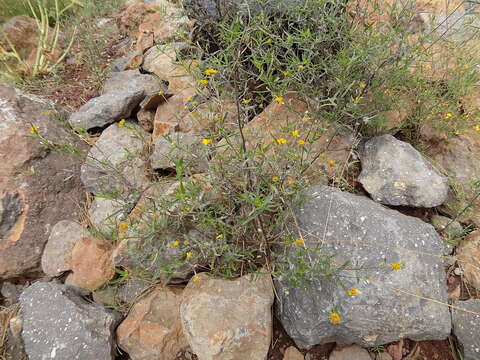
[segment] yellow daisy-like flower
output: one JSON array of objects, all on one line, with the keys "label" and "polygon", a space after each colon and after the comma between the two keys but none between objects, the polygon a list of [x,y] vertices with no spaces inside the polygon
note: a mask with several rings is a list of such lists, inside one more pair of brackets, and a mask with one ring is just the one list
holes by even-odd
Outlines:
[{"label": "yellow daisy-like flower", "polygon": [[275,176],[271,178],[272,182],[279,182],[280,180],[280,178],[276,176]]},{"label": "yellow daisy-like flower", "polygon": [[271,44],[269,43],[273,43],[273,40],[272,39],[268,39],[267,41],[266,39],[266,43]]},{"label": "yellow daisy-like flower", "polygon": [[218,70],[211,68],[210,68],[204,71],[204,73],[205,75],[210,76],[215,74],[219,71]]},{"label": "yellow daisy-like flower", "polygon": [[455,135],[459,135],[460,133],[460,131],[459,130],[455,130],[454,133]]},{"label": "yellow daisy-like flower", "polygon": [[206,138],[202,140],[202,144],[205,145],[209,145],[212,141],[213,140],[209,139]]},{"label": "yellow daisy-like flower", "polygon": [[288,179],[286,183],[288,184],[286,185],[292,186],[290,185],[294,185],[294,183],[295,183],[293,179]]},{"label": "yellow daisy-like flower", "polygon": [[366,86],[367,86],[365,82],[363,82],[363,81],[359,83],[359,88],[362,89],[366,88]]},{"label": "yellow daisy-like flower", "polygon": [[203,86],[207,86],[209,82],[209,81],[205,79],[201,79],[200,81],[199,79],[199,83]]},{"label": "yellow daisy-like flower", "polygon": [[200,281],[199,280],[199,276],[198,275],[194,275],[193,277],[193,281],[196,282]]},{"label": "yellow daisy-like flower", "polygon": [[307,143],[303,140],[298,140],[297,143],[299,146],[303,146]]},{"label": "yellow daisy-like flower", "polygon": [[192,258],[193,254],[192,252],[187,252],[186,255],[187,260],[188,259]]},{"label": "yellow daisy-like flower", "polygon": [[294,137],[298,137],[299,135],[299,131],[298,130],[294,130],[293,132],[292,130],[292,136]]},{"label": "yellow daisy-like flower", "polygon": [[180,244],[180,242],[176,240],[177,241],[173,241],[172,244],[173,247],[178,247]]},{"label": "yellow daisy-like flower", "polygon": [[190,242],[187,240],[186,240],[182,243],[186,246],[190,245]]},{"label": "yellow daisy-like flower", "polygon": [[335,165],[336,164],[334,160],[332,160],[328,161],[328,163],[329,167],[333,168]]},{"label": "yellow daisy-like flower", "polygon": [[243,99],[242,102],[244,104],[248,104],[254,99],[250,98],[248,99]]},{"label": "yellow daisy-like flower", "polygon": [[165,91],[164,90],[160,90],[160,92],[159,90],[157,94],[161,96],[162,95],[164,95]]},{"label": "yellow daisy-like flower", "polygon": [[125,125],[125,119],[123,119],[119,121],[118,126],[120,127],[124,127]]},{"label": "yellow daisy-like flower", "polygon": [[276,101],[277,103],[282,105],[285,104],[284,98],[280,96],[276,96],[274,99],[275,103]]},{"label": "yellow daisy-like flower", "polygon": [[128,228],[128,224],[124,222],[122,222],[119,224],[119,228],[120,232],[125,232]]},{"label": "yellow daisy-like flower", "polygon": [[453,114],[452,113],[448,113],[445,115],[445,119],[446,117],[447,119],[453,117]]},{"label": "yellow daisy-like flower", "polygon": [[361,293],[358,289],[354,288],[350,289],[348,292],[347,290],[347,294],[351,296],[355,296]]},{"label": "yellow daisy-like flower", "polygon": [[224,237],[222,236],[224,235],[220,234],[216,236],[215,239],[218,240],[222,239]]},{"label": "yellow daisy-like flower", "polygon": [[476,125],[475,128],[475,130],[480,132],[480,125]]},{"label": "yellow daisy-like flower", "polygon": [[330,312],[329,319],[330,323],[335,324],[339,324],[341,321],[341,316],[336,312],[332,312],[331,314]]},{"label": "yellow daisy-like flower", "polygon": [[401,270],[403,267],[403,265],[399,263],[391,263],[390,266],[392,270]]},{"label": "yellow daisy-like flower", "polygon": [[304,240],[302,238],[298,238],[294,240],[294,241],[296,245],[300,246],[304,245]]},{"label": "yellow daisy-like flower", "polygon": [[309,123],[311,120],[312,119],[308,116],[304,116],[302,120],[304,123]]},{"label": "yellow daisy-like flower", "polygon": [[35,125],[31,125],[30,130],[32,134],[37,135],[40,128],[40,127]]},{"label": "yellow daisy-like flower", "polygon": [[280,138],[276,140],[278,144],[284,144],[288,141],[284,138]]}]

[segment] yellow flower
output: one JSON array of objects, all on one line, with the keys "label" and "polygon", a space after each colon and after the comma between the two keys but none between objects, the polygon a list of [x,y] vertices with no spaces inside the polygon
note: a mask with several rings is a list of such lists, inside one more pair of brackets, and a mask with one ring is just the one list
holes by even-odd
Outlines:
[{"label": "yellow flower", "polygon": [[295,244],[299,246],[304,245],[304,240],[302,238],[298,238],[294,240]]},{"label": "yellow flower", "polygon": [[312,119],[308,116],[306,116],[301,120],[305,123],[309,123],[311,120]]},{"label": "yellow flower", "polygon": [[454,133],[455,135],[459,135],[460,133],[460,131],[459,130],[455,130]]},{"label": "yellow flower", "polygon": [[285,104],[284,98],[280,96],[276,96],[274,99],[274,101],[278,103],[279,104],[283,104],[281,105]]},{"label": "yellow flower", "polygon": [[200,281],[199,280],[199,276],[198,275],[194,275],[193,277],[193,281],[196,282]]},{"label": "yellow flower", "polygon": [[280,181],[280,178],[276,176],[272,177],[271,181],[272,179],[272,182],[276,182]]},{"label": "yellow flower", "polygon": [[453,117],[453,114],[452,113],[448,113],[445,115],[445,119],[446,117],[447,119]]},{"label": "yellow flower", "polygon": [[247,99],[243,99],[242,102],[243,104],[247,104],[251,102],[253,99],[251,98]]},{"label": "yellow flower", "polygon": [[379,37],[380,39],[381,34],[379,33],[375,33],[373,36],[373,37],[378,39]]},{"label": "yellow flower", "polygon": [[367,88],[365,87],[367,86],[365,82],[364,83],[363,81],[359,83],[360,90],[361,89]]},{"label": "yellow flower", "polygon": [[165,91],[164,90],[160,90],[160,92],[159,90],[157,94],[161,96],[162,95],[164,95]]},{"label": "yellow flower", "polygon": [[180,244],[180,242],[176,240],[177,241],[172,242],[172,246],[174,247],[178,247]]},{"label": "yellow flower", "polygon": [[127,230],[128,226],[128,224],[124,222],[122,222],[119,224],[119,228],[120,232],[125,232]]},{"label": "yellow flower", "polygon": [[328,163],[329,167],[333,168],[335,165],[335,161],[333,160],[332,160],[328,161]]},{"label": "yellow flower", "polygon": [[35,125],[31,125],[30,130],[33,135],[37,135],[40,128],[40,127]]},{"label": "yellow flower", "polygon": [[339,324],[341,321],[341,316],[336,312],[331,312],[329,316],[329,321],[333,324]]},{"label": "yellow flower", "polygon": [[273,40],[272,39],[267,39],[269,40],[265,40],[267,41],[265,42],[269,44],[273,42]]},{"label": "yellow flower", "polygon": [[293,179],[288,179],[286,183],[288,184],[286,185],[292,186],[290,185],[294,185],[294,183],[295,183]]},{"label": "yellow flower", "polygon": [[187,252],[186,254],[186,258],[189,259],[193,256],[193,253],[191,252]]},{"label": "yellow flower", "polygon": [[197,101],[192,101],[191,104],[195,106],[199,104]]},{"label": "yellow flower", "polygon": [[303,140],[298,140],[297,143],[298,145],[303,146],[307,143]]},{"label": "yellow flower", "polygon": [[222,236],[224,235],[220,234],[216,236],[215,239],[218,240],[222,239],[224,237]]},{"label": "yellow flower", "polygon": [[292,130],[292,136],[294,137],[298,137],[299,135],[299,131],[298,130],[294,130],[293,132]]},{"label": "yellow flower", "polygon": [[476,125],[475,128],[475,130],[480,132],[480,125]]},{"label": "yellow flower", "polygon": [[199,79],[199,83],[203,86],[207,86],[209,82],[207,82],[209,81],[205,79],[201,79],[200,81]]},{"label": "yellow flower", "polygon": [[48,109],[47,109],[42,112],[44,115],[48,115],[47,116],[52,114],[53,113],[52,110]]},{"label": "yellow flower", "polygon": [[361,293],[358,289],[354,288],[350,289],[348,292],[347,290],[347,294],[351,296],[355,296]]},{"label": "yellow flower", "polygon": [[206,138],[202,140],[203,145],[209,145],[212,141],[213,140],[209,139]]},{"label": "yellow flower", "polygon": [[326,155],[325,153],[322,153],[318,156],[321,156],[319,157],[323,159],[327,156]]},{"label": "yellow flower", "polygon": [[398,263],[391,263],[390,266],[392,270],[401,270],[403,267],[403,265]]},{"label": "yellow flower", "polygon": [[204,71],[204,73],[205,75],[210,76],[216,74],[218,71],[215,69],[211,68]]},{"label": "yellow flower", "polygon": [[125,123],[125,119],[123,119],[119,121],[118,126],[120,127],[124,127]]},{"label": "yellow flower", "polygon": [[190,242],[187,240],[186,240],[182,243],[186,246],[190,245]]},{"label": "yellow flower", "polygon": [[278,144],[284,144],[288,141],[287,140],[283,138],[280,138],[276,140]]},{"label": "yellow flower", "polygon": [[304,65],[300,65],[297,67],[299,70],[303,70],[304,69]]}]

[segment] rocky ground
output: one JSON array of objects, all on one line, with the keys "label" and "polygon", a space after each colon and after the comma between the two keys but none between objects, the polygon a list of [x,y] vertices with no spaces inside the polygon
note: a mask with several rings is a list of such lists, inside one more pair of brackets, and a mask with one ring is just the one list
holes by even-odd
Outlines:
[{"label": "rocky ground", "polygon": [[[359,143],[350,134],[333,137],[326,158],[318,159],[318,168],[328,168],[327,160],[340,167],[345,158],[357,156],[362,169],[351,182],[357,193],[343,191],[322,180],[304,190],[305,201],[294,208],[296,221],[286,225],[294,238],[303,238],[305,248],[315,248],[320,242],[326,251],[335,251],[338,263],[350,262],[361,270],[343,272],[344,282],[334,283],[319,277],[308,290],[290,287],[286,282],[266,274],[225,279],[180,269],[165,282],[152,282],[140,276],[123,276],[139,264],[129,250],[135,239],[127,235],[113,243],[107,240],[109,232],[130,232],[123,224],[148,205],[148,197],[167,194],[180,185],[166,181],[180,150],[164,139],[167,134],[177,143],[200,147],[217,113],[232,112],[232,103],[213,110],[198,96],[196,82],[176,59],[176,52],[189,47],[185,40],[194,24],[178,3],[159,0],[148,3],[132,1],[103,22],[120,30],[104,50],[105,64],[112,69],[100,90],[86,84],[86,70],[72,58],[66,68],[65,79],[75,79],[76,86],[29,92],[0,84],[0,302],[0,359],[129,359],[136,360],[173,359],[226,360],[243,359],[308,360],[377,359],[444,360],[480,358],[480,218],[475,210],[455,217],[449,204],[456,201],[447,174],[468,191],[469,184],[480,180],[480,131],[473,129],[440,141],[434,140],[423,154],[409,143],[386,132]],[[289,96],[283,104],[272,102],[246,126],[255,137],[269,129],[272,133],[281,121],[302,121],[306,105]],[[174,259],[174,249],[155,249],[157,256]],[[205,159],[198,159],[197,177],[205,170]],[[122,195],[114,199],[104,195],[115,189]],[[472,209],[480,210],[480,198],[473,198]],[[82,138],[73,134],[71,128],[84,129]],[[142,263],[142,273],[152,272],[151,265]],[[341,321],[334,320],[335,308],[341,310]],[[129,188],[136,188],[136,197],[127,197]],[[289,257],[295,255],[287,248],[281,250]],[[321,262],[321,258],[309,257],[310,263]],[[448,240],[462,238],[458,244]],[[208,8],[210,1],[199,2]]]}]

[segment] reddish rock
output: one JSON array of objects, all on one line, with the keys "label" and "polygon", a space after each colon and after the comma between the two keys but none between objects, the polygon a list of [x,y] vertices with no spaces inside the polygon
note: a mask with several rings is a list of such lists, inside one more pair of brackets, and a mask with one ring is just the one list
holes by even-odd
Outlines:
[{"label": "reddish rock", "polygon": [[79,217],[84,199],[84,191],[79,178],[79,172],[82,156],[74,155],[48,150],[42,145],[39,137],[32,136],[31,125],[37,126],[36,130],[44,140],[56,144],[68,145],[81,151],[85,148],[84,144],[71,136],[69,132],[56,119],[56,115],[51,113],[51,106],[31,96],[22,95],[12,88],[0,84],[0,164],[0,279],[4,279],[35,274],[40,272],[40,261],[44,247],[54,224],[61,220],[73,220]]},{"label": "reddish rock", "polygon": [[25,58],[37,47],[38,28],[35,19],[22,15],[10,18],[3,25],[3,29],[0,29],[0,42],[6,49],[11,50],[10,44],[6,39],[7,37],[18,53]]},{"label": "reddish rock", "polygon": [[134,304],[127,317],[120,325],[117,330],[117,337],[119,346],[129,354],[132,360],[174,360],[179,352],[185,350],[188,346],[187,341],[182,329],[180,318],[179,309],[181,297],[181,289],[174,287],[162,288],[164,287],[157,287],[149,294]]},{"label": "reddish rock", "polygon": [[461,243],[456,250],[456,256],[458,265],[462,271],[464,279],[471,285],[480,291],[480,229],[469,234]]},{"label": "reddish rock", "polygon": [[266,360],[271,340],[272,330],[272,319],[271,308],[274,298],[271,279],[269,275],[260,276],[253,279],[249,275],[235,280],[213,279],[202,273],[190,281],[184,291],[180,311],[184,332],[193,351],[197,356],[199,360],[218,360],[222,359],[237,360],[251,359]]},{"label": "reddish rock", "polygon": [[292,346],[291,346],[287,348],[284,354],[283,360],[304,360],[304,357],[302,353],[296,348]]},{"label": "reddish rock", "polygon": [[112,250],[111,245],[104,240],[92,237],[85,237],[77,243],[73,249],[71,263],[73,272],[67,278],[65,283],[79,287],[91,291],[96,290],[113,277],[114,273],[114,267],[111,260]]}]

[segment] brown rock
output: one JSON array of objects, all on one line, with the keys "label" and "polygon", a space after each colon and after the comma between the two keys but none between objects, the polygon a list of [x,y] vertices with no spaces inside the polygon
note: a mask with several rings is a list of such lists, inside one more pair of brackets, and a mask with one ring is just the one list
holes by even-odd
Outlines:
[{"label": "brown rock", "polygon": [[458,220],[465,222],[471,221],[480,227],[480,197],[475,198],[480,190],[475,183],[480,181],[480,147],[480,133],[472,130],[450,138],[440,142],[435,146],[430,147],[428,154],[439,168],[445,172],[450,178],[453,190],[449,196],[443,210],[453,217],[458,216],[468,205],[472,205],[464,211]]},{"label": "brown rock", "polygon": [[235,103],[225,103],[209,102],[201,104],[191,112],[187,113],[179,122],[179,131],[186,132],[196,135],[201,135],[208,134],[208,130],[212,130],[214,127],[219,126],[229,129],[235,129],[237,125],[237,111]]},{"label": "brown rock", "polygon": [[271,308],[274,298],[271,279],[269,275],[261,276],[253,280],[249,275],[235,280],[229,280],[209,278],[205,273],[198,275],[198,281],[191,280],[184,291],[180,311],[184,332],[193,351],[200,360],[209,360],[224,359],[237,360],[250,359],[263,360],[267,358],[272,332],[272,319]]},{"label": "brown rock", "polygon": [[471,285],[480,291],[480,229],[469,234],[461,243],[456,250],[456,255],[457,262],[459,266],[463,273],[464,279]]},{"label": "brown rock", "polygon": [[154,128],[154,124],[155,112],[150,110],[141,109],[137,114],[137,119],[140,126],[147,132],[152,132]]},{"label": "brown rock", "polygon": [[302,353],[296,348],[292,346],[291,346],[287,348],[284,354],[283,360],[304,360],[304,357]]},{"label": "brown rock", "polygon": [[40,272],[40,261],[44,247],[54,224],[61,220],[78,218],[80,212],[81,204],[84,200],[84,191],[78,176],[82,157],[53,151],[47,151],[39,139],[31,134],[30,125],[38,126],[38,133],[47,141],[68,145],[81,151],[85,149],[85,145],[70,135],[50,113],[51,105],[34,97],[23,95],[12,88],[0,84],[0,125],[1,129],[0,136],[0,216],[0,279],[6,279]]},{"label": "brown rock", "polygon": [[156,16],[157,12],[156,8],[154,6],[141,2],[135,2],[123,10],[117,20],[117,24],[120,30],[124,32],[128,32],[137,31],[140,25],[148,21],[149,16]]},{"label": "brown rock", "polygon": [[6,39],[7,38],[19,54],[25,59],[37,46],[38,29],[35,19],[22,15],[13,17],[6,21],[3,25],[3,29],[0,30],[0,42],[7,50],[11,50],[9,43]]},{"label": "brown rock", "polygon": [[117,337],[119,346],[129,354],[132,360],[174,360],[178,352],[185,350],[188,346],[187,340],[183,332],[180,320],[179,308],[181,297],[181,289],[174,287],[162,288],[164,287],[156,287],[152,292],[136,303],[134,304],[127,317],[120,325],[117,330]]},{"label": "brown rock", "polygon": [[344,346],[338,345],[336,347],[330,355],[329,360],[372,360],[367,350],[364,349],[357,345]]},{"label": "brown rock", "polygon": [[114,267],[111,260],[112,250],[111,245],[104,240],[92,237],[86,237],[77,243],[72,252],[72,269],[73,273],[68,276],[66,280],[66,284],[73,285],[91,291],[96,290],[113,277],[114,273]]}]

